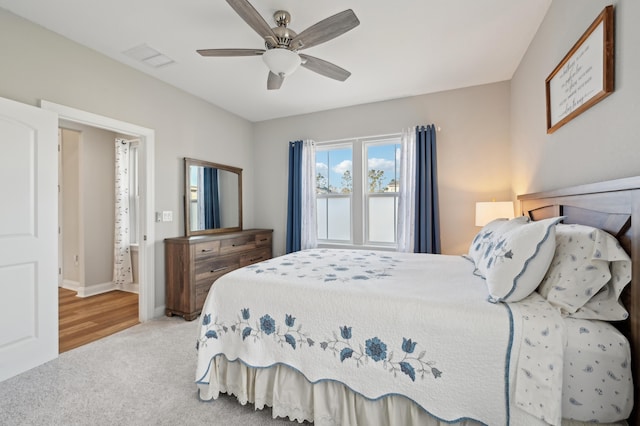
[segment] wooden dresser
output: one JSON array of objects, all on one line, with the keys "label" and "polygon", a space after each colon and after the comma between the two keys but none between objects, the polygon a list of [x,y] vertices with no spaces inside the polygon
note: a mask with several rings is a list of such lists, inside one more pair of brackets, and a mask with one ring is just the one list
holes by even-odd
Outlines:
[{"label": "wooden dresser", "polygon": [[166,299],[166,308],[165,312],[167,316],[179,315],[190,321],[196,318],[200,313],[209,290],[214,281],[226,273],[238,268],[272,258],[272,230],[264,229],[252,229],[237,232],[199,236],[171,238],[165,239]]}]

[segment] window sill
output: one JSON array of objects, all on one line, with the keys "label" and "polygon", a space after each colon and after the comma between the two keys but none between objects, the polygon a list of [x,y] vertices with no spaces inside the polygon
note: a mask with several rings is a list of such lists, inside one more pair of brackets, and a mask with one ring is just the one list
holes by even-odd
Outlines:
[{"label": "window sill", "polygon": [[318,248],[343,249],[366,250],[391,251],[397,251],[397,247],[395,246],[366,245],[342,244],[338,243],[318,243]]}]

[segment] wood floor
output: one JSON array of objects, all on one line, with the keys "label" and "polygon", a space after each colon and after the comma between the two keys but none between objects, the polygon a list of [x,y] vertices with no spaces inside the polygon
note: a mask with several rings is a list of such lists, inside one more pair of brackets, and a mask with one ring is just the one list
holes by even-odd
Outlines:
[{"label": "wood floor", "polygon": [[59,287],[59,354],[128,328],[139,323],[138,316],[138,295],[134,293],[115,291],[85,298],[76,297],[76,292]]}]

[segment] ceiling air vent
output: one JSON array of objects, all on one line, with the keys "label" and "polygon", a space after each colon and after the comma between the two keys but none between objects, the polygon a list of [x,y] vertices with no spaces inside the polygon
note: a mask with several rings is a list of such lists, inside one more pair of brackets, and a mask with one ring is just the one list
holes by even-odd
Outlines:
[{"label": "ceiling air vent", "polygon": [[154,68],[159,68],[175,62],[174,60],[165,55],[153,48],[145,44],[140,45],[122,52],[126,55],[134,59]]}]

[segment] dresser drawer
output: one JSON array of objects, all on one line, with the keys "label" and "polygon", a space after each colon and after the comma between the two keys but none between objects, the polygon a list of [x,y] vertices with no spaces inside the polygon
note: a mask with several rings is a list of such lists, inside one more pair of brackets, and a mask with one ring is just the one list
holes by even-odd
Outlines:
[{"label": "dresser drawer", "polygon": [[[205,280],[207,281],[198,282],[196,285],[195,294],[196,292],[195,308],[197,311],[201,311],[209,291],[212,286],[214,282],[213,280]],[[220,274],[220,276],[224,274]]]},{"label": "dresser drawer", "polygon": [[240,266],[245,266],[265,260],[270,259],[271,257],[271,248],[262,248],[264,249],[255,250],[251,252],[242,254],[240,257]]},{"label": "dresser drawer", "polygon": [[256,241],[255,236],[251,235],[247,236],[241,236],[233,238],[225,239],[220,241],[220,255],[225,254],[239,252],[254,249],[256,246]]},{"label": "dresser drawer", "polygon": [[255,239],[255,243],[257,247],[272,247],[272,233],[262,233],[260,234],[256,234]]},{"label": "dresser drawer", "polygon": [[220,267],[216,270],[206,271],[196,275],[195,290],[196,302],[196,308],[198,311],[202,309],[206,297],[211,287],[217,279],[229,272],[239,267],[237,260],[234,264],[230,264],[225,267]]},{"label": "dresser drawer", "polygon": [[201,280],[215,277],[214,279],[223,274],[231,271],[240,267],[241,263],[240,260],[240,256],[236,255],[235,256],[215,257],[208,259],[202,259],[196,262],[195,267],[195,278],[198,283]]},{"label": "dresser drawer", "polygon": [[218,254],[220,249],[220,241],[208,241],[204,242],[201,242],[194,245],[195,255],[196,260],[206,257],[214,256]]}]

